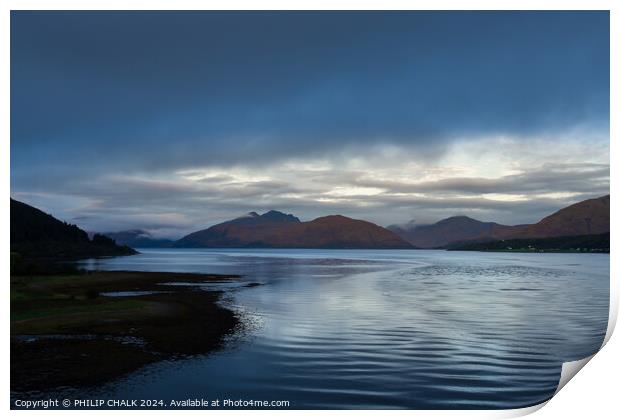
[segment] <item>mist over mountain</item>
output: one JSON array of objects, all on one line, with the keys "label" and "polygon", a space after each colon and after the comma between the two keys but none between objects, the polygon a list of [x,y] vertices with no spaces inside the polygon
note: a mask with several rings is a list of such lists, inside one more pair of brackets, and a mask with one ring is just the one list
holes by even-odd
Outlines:
[{"label": "mist over mountain", "polygon": [[126,245],[135,248],[162,248],[171,247],[174,241],[170,239],[158,238],[154,238],[150,232],[140,229],[129,230],[116,232],[106,232],[103,234],[115,240],[119,245]]},{"label": "mist over mountain", "polygon": [[392,231],[417,247],[424,248],[434,248],[443,246],[451,243],[478,239],[482,237],[492,237],[493,231],[504,226],[493,222],[483,222],[464,216],[454,216],[430,225],[422,225],[404,226],[394,225],[387,227]]}]

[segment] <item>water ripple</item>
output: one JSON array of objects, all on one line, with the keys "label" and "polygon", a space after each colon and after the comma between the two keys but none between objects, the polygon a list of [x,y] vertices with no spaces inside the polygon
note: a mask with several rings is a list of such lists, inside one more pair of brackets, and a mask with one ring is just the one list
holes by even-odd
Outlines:
[{"label": "water ripple", "polygon": [[609,255],[574,254],[502,254],[425,251],[249,250],[145,250],[144,254],[97,262],[99,269],[150,269],[156,271],[186,271],[243,274],[243,282],[259,282],[261,288],[233,288],[227,292],[225,303],[256,323],[244,338],[216,355],[151,365],[122,380],[88,392],[89,397],[154,398],[222,397],[252,399],[288,399],[294,408],[517,408],[548,400],[557,386],[562,362],[588,356],[600,347],[607,325],[609,294]]}]

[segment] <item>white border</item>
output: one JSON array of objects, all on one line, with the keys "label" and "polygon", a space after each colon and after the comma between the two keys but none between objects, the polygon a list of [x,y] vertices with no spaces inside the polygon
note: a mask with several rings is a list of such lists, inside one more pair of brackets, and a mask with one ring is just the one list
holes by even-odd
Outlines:
[{"label": "white border", "polygon": [[[376,10],[468,10],[611,10],[611,124],[610,139],[618,139],[618,116],[620,111],[618,91],[618,42],[620,35],[617,2],[608,0],[572,1],[530,0],[480,1],[415,1],[393,0],[376,1],[362,0],[323,0],[286,2],[281,0],[269,0],[203,1],[195,0],[155,1],[123,0],[91,0],[86,3],[75,0],[58,0],[53,2],[42,0],[4,0],[2,4],[0,49],[5,60],[1,69],[4,91],[1,117],[3,132],[3,151],[0,155],[0,160],[5,177],[1,185],[5,199],[4,204],[0,206],[2,233],[5,239],[0,250],[0,259],[5,274],[4,291],[5,300],[11,292],[8,279],[9,255],[9,203],[6,197],[10,195],[10,116],[10,10],[129,10],[136,9],[179,10],[255,10],[285,9],[290,10],[351,10],[355,9]],[[608,342],[616,322],[618,308],[617,265],[611,259],[611,300],[610,321],[605,341],[605,350],[596,356],[583,370],[578,381],[573,381],[547,404],[516,410],[484,411],[320,411],[297,411],[292,414],[297,418],[310,418],[316,415],[362,419],[386,415],[392,418],[409,418],[413,415],[417,417],[438,419],[451,418],[503,418],[520,416],[536,411],[535,418],[582,418],[586,416],[597,418],[611,417],[618,407],[615,385],[620,364],[618,360],[620,345],[617,338]],[[181,415],[192,418],[249,416],[260,419],[282,419],[291,417],[291,412],[281,411],[222,411],[215,412],[187,411]],[[7,305],[1,334],[3,338],[2,357],[4,372],[2,385],[3,409],[9,410],[10,379],[9,372],[9,306]],[[611,141],[612,211],[617,208],[617,192],[613,180],[618,179],[617,148]],[[52,418],[83,417],[84,411],[48,411],[44,415]],[[12,411],[9,415],[21,418],[40,418],[42,411]],[[150,411],[147,415],[153,418],[162,418],[177,414],[170,411]],[[91,411],[87,415],[93,418],[107,418],[112,413],[104,411]],[[616,249],[618,242],[615,234],[617,225],[612,217],[612,249]],[[113,415],[128,418],[145,413],[127,411],[117,412]],[[550,406],[540,411],[536,410],[546,405]]]}]

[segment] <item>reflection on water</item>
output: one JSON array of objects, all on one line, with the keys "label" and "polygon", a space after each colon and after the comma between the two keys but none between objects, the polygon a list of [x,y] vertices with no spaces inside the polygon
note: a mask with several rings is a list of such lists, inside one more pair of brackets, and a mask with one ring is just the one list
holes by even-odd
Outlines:
[{"label": "reflection on water", "polygon": [[587,357],[600,347],[607,325],[609,293],[609,255],[582,254],[518,254],[427,251],[264,250],[142,250],[140,255],[85,262],[88,268],[243,274],[242,283],[261,283],[258,287],[243,287],[238,284],[216,285],[227,291],[223,302],[243,314],[249,325],[245,334],[231,339],[228,348],[214,355],[153,364],[123,379],[88,392],[88,398],[220,398],[266,400],[290,400],[292,408],[515,408],[534,404],[550,398],[558,382],[562,362]]}]

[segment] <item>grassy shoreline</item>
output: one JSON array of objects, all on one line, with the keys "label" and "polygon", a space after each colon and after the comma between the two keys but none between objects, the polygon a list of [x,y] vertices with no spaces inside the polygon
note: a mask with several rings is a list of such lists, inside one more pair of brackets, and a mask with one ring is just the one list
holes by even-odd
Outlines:
[{"label": "grassy shoreline", "polygon": [[[42,391],[59,387],[74,387],[96,385],[122,376],[150,363],[167,359],[208,353],[221,347],[225,337],[235,331],[240,322],[235,313],[218,305],[221,292],[200,290],[197,286],[206,282],[236,280],[238,276],[119,271],[101,272],[62,275],[30,276],[11,276],[11,392]],[[110,297],[101,293],[150,291],[145,295]],[[171,281],[186,283],[190,286],[182,287],[163,284]]]}]

